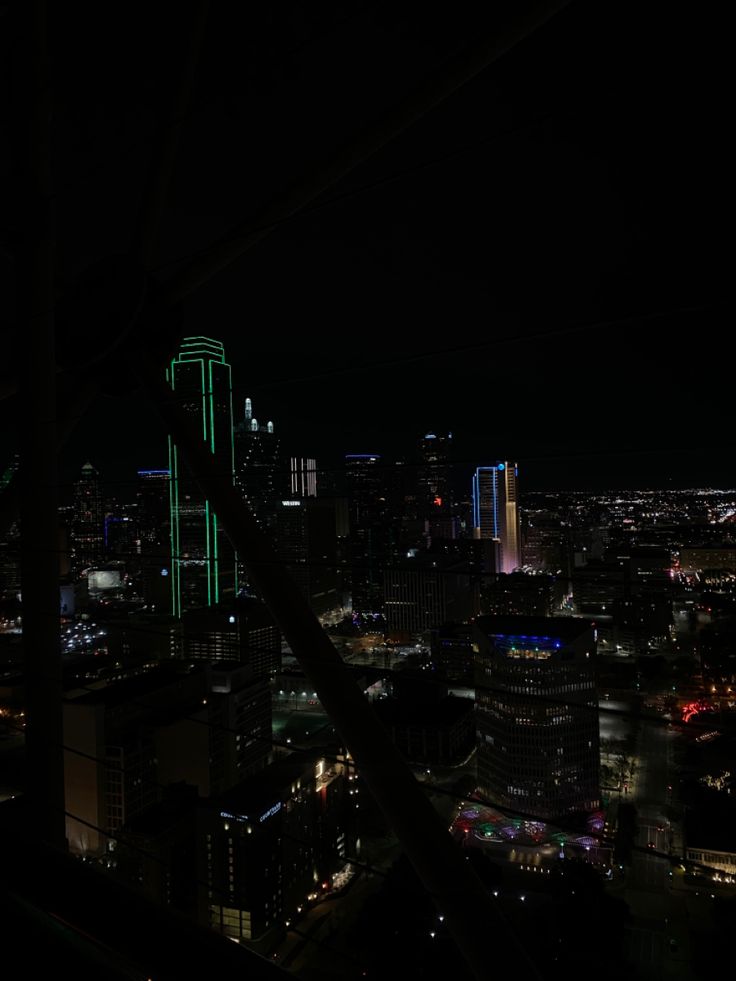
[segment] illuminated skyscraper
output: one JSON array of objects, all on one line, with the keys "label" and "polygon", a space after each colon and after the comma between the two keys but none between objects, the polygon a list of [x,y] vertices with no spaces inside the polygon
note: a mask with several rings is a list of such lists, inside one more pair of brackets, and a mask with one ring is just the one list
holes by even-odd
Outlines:
[{"label": "illuminated skyscraper", "polygon": [[449,458],[452,446],[452,432],[445,435],[429,432],[420,441],[420,463],[418,471],[418,499],[423,511],[432,516],[437,509],[446,510],[449,514],[450,506]]},{"label": "illuminated skyscraper", "polygon": [[290,457],[291,497],[297,498],[317,497],[317,471],[316,460],[312,458]]},{"label": "illuminated skyscraper", "polygon": [[83,467],[79,478],[74,487],[74,496],[72,526],[72,568],[76,575],[84,569],[94,565],[102,560],[104,549],[104,511],[98,473],[91,463],[86,463]]},{"label": "illuminated skyscraper", "polygon": [[552,819],[596,809],[600,804],[600,777],[598,703],[596,684],[596,636],[592,622],[583,619],[512,616],[481,616],[473,625],[476,668],[476,707],[478,784],[482,794],[502,806]]},{"label": "illuminated skyscraper", "polygon": [[452,433],[442,434],[429,431],[421,440],[419,449],[420,461],[417,473],[417,516],[424,524],[424,534],[430,541],[436,539],[455,539],[456,533],[450,476],[450,458],[452,454]]},{"label": "illuminated skyscraper", "polygon": [[[180,456],[177,445],[169,437],[172,564],[171,568],[172,614],[179,617],[185,610],[212,605],[234,595],[236,588],[236,558],[234,550],[208,500],[204,498]],[[184,337],[179,352],[167,370],[167,380],[181,401],[182,408],[202,427],[202,437],[214,457],[221,479],[234,483],[234,457],[231,367],[226,361],[222,343],[205,337]]]},{"label": "illuminated skyscraper", "polygon": [[279,492],[279,440],[270,421],[263,425],[254,417],[251,399],[246,397],[243,420],[235,426],[234,435],[235,443],[236,483],[244,500],[262,528],[272,529],[275,523],[277,501],[284,495]]},{"label": "illuminated skyscraper", "polygon": [[473,477],[473,510],[476,535],[482,539],[498,539],[501,549],[501,572],[509,573],[521,565],[520,542],[520,524],[518,504],[518,464],[498,461],[495,465],[478,467]]}]

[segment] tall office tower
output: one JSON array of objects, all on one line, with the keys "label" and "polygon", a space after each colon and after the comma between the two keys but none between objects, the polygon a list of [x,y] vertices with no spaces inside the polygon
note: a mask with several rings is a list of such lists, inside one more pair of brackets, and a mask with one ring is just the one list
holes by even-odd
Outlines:
[{"label": "tall office tower", "polygon": [[[5,595],[9,596],[18,592],[20,588],[20,529],[18,520],[3,524],[0,528],[0,596]],[[19,455],[15,453],[6,468],[0,474],[0,497],[13,478],[19,466]]]},{"label": "tall office tower", "polygon": [[138,511],[135,506],[113,502],[109,507],[104,516],[104,542],[105,552],[108,560],[124,559],[128,561],[139,554],[140,544],[140,534],[138,524]]},{"label": "tall office tower", "polygon": [[478,746],[478,784],[483,795],[503,806],[554,820],[573,813],[593,810],[600,805],[599,739],[596,680],[596,636],[592,623],[584,619],[510,616],[482,616],[475,621],[476,667],[476,722]]},{"label": "tall office tower", "polygon": [[452,433],[443,435],[429,431],[420,441],[416,499],[418,516],[423,523],[423,533],[428,542],[434,539],[453,539],[457,537],[458,526],[459,522],[455,519],[450,471],[450,460],[452,448]]},{"label": "tall office tower", "polygon": [[442,435],[429,432],[420,440],[420,460],[417,479],[420,503],[430,513],[437,508],[445,508],[449,511],[451,494],[449,458],[451,454],[452,442],[452,433]]},{"label": "tall office tower", "polygon": [[138,560],[136,565],[131,564],[144,599],[149,607],[162,612],[170,608],[171,592],[170,582],[171,564],[170,489],[170,471],[166,469],[139,470],[136,494],[136,520],[138,539]]},{"label": "tall office tower", "polygon": [[76,576],[84,569],[101,561],[104,553],[104,511],[98,471],[88,462],[82,468],[81,475],[74,487],[74,494],[72,524],[72,570]]},{"label": "tall office tower", "polygon": [[406,642],[447,621],[465,621],[476,615],[479,609],[478,589],[469,564],[450,556],[421,553],[397,566],[393,564],[384,570],[384,613],[388,630],[393,640]]},{"label": "tall office tower", "polygon": [[290,491],[293,498],[317,497],[317,469],[316,460],[312,458],[290,457]]},{"label": "tall office tower", "polygon": [[262,426],[253,415],[251,398],[245,398],[244,417],[234,428],[236,485],[260,526],[265,529],[272,529],[275,523],[276,503],[285,495],[286,481],[280,474],[279,440],[271,421]]},{"label": "tall office tower", "polygon": [[160,554],[160,550],[165,548],[168,561],[170,548],[170,472],[167,468],[166,469],[142,470],[137,471],[138,481],[136,495],[138,516],[137,521],[141,550],[155,549]]},{"label": "tall office tower", "polygon": [[338,589],[337,525],[335,500],[308,497],[304,499],[288,499],[280,502],[277,511],[276,540],[279,557],[285,562],[289,571],[308,600],[314,612],[320,614],[336,608],[341,604]]},{"label": "tall office tower", "polygon": [[367,615],[380,614],[383,609],[383,570],[394,558],[392,546],[392,530],[389,520],[384,475],[381,469],[381,457],[377,454],[349,454],[345,457],[349,520],[349,571],[353,610],[354,614]]},{"label": "tall office tower", "polygon": [[[172,553],[171,564],[172,614],[178,617],[186,610],[215,604],[234,595],[237,585],[236,558],[234,550],[208,500],[203,497],[180,455],[178,447],[169,437],[171,533]],[[234,483],[234,459],[231,367],[226,361],[222,342],[198,336],[183,339],[180,351],[167,370],[167,379],[185,410],[202,429],[202,436],[214,458],[221,479]]]},{"label": "tall office tower", "polygon": [[482,539],[497,539],[501,544],[501,572],[510,573],[521,565],[520,545],[521,541],[518,502],[518,467],[516,463],[499,462],[494,465],[478,467],[473,477],[473,504],[476,535]]}]

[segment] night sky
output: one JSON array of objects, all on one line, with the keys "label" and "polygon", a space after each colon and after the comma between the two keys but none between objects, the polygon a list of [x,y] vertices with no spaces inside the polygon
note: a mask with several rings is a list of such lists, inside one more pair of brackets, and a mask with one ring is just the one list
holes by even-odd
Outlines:
[{"label": "night sky", "polygon": [[[237,403],[250,394],[259,420],[273,419],[288,448],[331,464],[345,451],[406,455],[427,429],[452,430],[466,467],[507,455],[521,460],[525,487],[734,485],[730,448],[732,360],[725,353],[726,315],[715,302],[723,188],[719,145],[724,118],[711,65],[709,26],[674,8],[630,2],[572,4],[267,238],[183,305],[185,331],[222,338],[233,367]],[[194,101],[189,116],[153,273],[164,281],[310,167],[317,165],[456,51],[493,29],[469,4],[452,4],[436,17],[421,3],[282,4],[236,12],[214,3]],[[95,258],[127,250],[151,142],[171,92],[187,5],[75,5],[55,9],[53,27],[60,282],[67,285]],[[112,480],[129,478],[137,466],[165,465],[165,442],[141,395],[102,399],[78,428],[62,462],[66,480],[89,458]],[[82,29],[91,27],[99,43],[82,41]],[[520,4],[492,5],[502,15]]]}]

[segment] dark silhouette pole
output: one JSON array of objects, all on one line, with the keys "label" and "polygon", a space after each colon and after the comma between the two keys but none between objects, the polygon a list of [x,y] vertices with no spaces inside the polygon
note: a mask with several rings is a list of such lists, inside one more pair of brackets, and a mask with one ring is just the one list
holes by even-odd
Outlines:
[{"label": "dark silhouette pole", "polygon": [[13,170],[17,189],[19,242],[16,260],[17,284],[17,318],[20,343],[20,388],[19,407],[21,438],[20,498],[22,615],[26,686],[27,818],[30,826],[45,840],[56,845],[65,845],[64,806],[62,688],[61,684],[57,477],[56,385],[54,298],[55,236],[50,174],[51,100],[47,44],[47,13],[45,0],[14,4],[15,28]]}]

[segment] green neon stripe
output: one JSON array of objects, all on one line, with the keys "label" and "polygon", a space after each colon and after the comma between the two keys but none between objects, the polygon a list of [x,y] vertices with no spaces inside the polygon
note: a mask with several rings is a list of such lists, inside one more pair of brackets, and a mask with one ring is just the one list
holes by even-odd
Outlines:
[{"label": "green neon stripe", "polygon": [[226,364],[228,375],[229,409],[229,424],[231,444],[231,468],[232,484],[235,485],[235,449],[234,438],[233,415],[232,384],[232,372],[230,364]]},{"label": "green neon stripe", "polygon": [[202,409],[203,437],[206,442],[208,435],[207,432],[207,420],[206,397],[206,390],[205,375],[204,360],[199,359],[201,366],[202,396]]},{"label": "green neon stripe", "polygon": [[209,398],[210,420],[210,441],[212,454],[215,454],[215,438],[214,415],[214,394],[212,368],[213,362],[211,359],[209,362]]},{"label": "green neon stripe", "polygon": [[171,435],[168,435],[168,451],[169,469],[173,479],[170,479],[169,492],[170,518],[171,573],[171,593],[172,615],[176,616],[175,585],[175,570],[176,566],[175,557],[175,539],[176,517],[174,510],[174,488],[176,484],[176,476],[173,464],[173,452]]},{"label": "green neon stripe", "polygon": [[212,601],[211,590],[211,580],[212,574],[210,548],[210,520],[209,501],[205,499],[205,514],[206,536],[206,557],[207,579],[207,604],[211,605]]},{"label": "green neon stripe", "polygon": [[222,342],[206,336],[207,335],[194,335],[183,338],[181,345],[183,347],[190,346],[203,341],[211,344],[219,348],[223,348],[224,346]]},{"label": "green neon stripe", "polygon": [[214,553],[214,574],[215,596],[215,602],[219,603],[219,575],[218,552],[218,539],[217,518],[213,511],[212,517],[213,519],[213,531]]},{"label": "green neon stripe", "polygon": [[193,355],[207,356],[215,359],[220,362],[224,362],[224,347],[222,343],[208,338],[202,337],[200,338],[187,338],[182,342],[179,354],[179,359],[187,361],[194,360]]},{"label": "green neon stripe", "polygon": [[175,578],[176,600],[176,615],[181,616],[181,556],[180,533],[179,479],[178,448],[174,443],[174,464],[177,477],[175,489],[175,498],[176,530],[175,545],[176,553]]},{"label": "green neon stripe", "polygon": [[171,572],[171,578],[172,614],[177,617],[181,615],[180,565],[180,552],[179,548],[180,536],[178,453],[176,446],[169,435],[168,439],[169,445],[170,483],[169,489],[170,507],[170,532],[172,565]]}]

